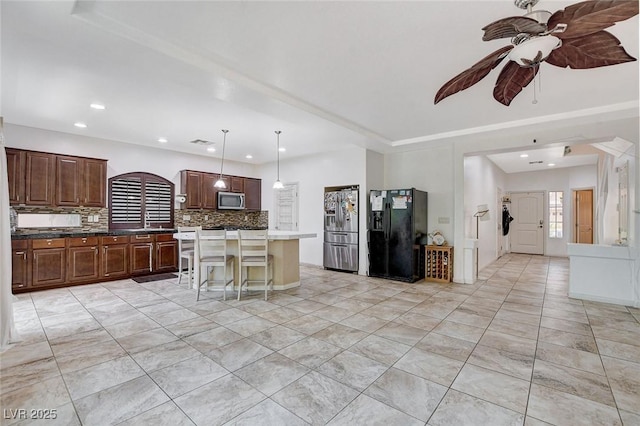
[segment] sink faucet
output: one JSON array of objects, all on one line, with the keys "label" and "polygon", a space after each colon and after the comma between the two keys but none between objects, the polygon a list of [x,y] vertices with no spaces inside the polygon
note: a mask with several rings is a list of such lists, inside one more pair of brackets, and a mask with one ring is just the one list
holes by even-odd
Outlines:
[{"label": "sink faucet", "polygon": [[149,212],[145,212],[144,221],[144,227],[145,229],[149,228],[150,214]]}]

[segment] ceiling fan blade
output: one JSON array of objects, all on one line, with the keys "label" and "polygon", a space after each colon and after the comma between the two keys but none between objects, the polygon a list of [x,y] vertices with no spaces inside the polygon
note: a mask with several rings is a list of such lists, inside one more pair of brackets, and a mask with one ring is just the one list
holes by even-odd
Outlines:
[{"label": "ceiling fan blade", "polygon": [[492,53],[481,60],[468,69],[457,75],[442,86],[436,94],[434,100],[435,105],[443,99],[460,91],[468,88],[477,83],[489,73],[492,69],[496,67],[513,47],[511,44],[502,48]]},{"label": "ceiling fan blade", "polygon": [[561,11],[555,12],[550,18],[547,24],[549,29],[553,29],[558,24],[567,24],[566,31],[553,34],[559,38],[564,39],[581,37],[598,32],[611,26],[618,22],[631,18],[639,13],[639,4],[638,0],[600,0],[596,1],[585,1],[568,7]]},{"label": "ceiling fan blade", "polygon": [[537,35],[546,31],[547,27],[534,19],[521,16],[515,16],[501,19],[489,24],[481,29],[485,32],[483,37],[483,41],[488,41],[501,38],[511,38],[521,33],[525,33],[533,35]]},{"label": "ceiling fan blade", "polygon": [[605,31],[601,31],[579,38],[564,40],[561,47],[553,51],[545,61],[551,64],[563,68],[567,67],[575,69],[585,69],[613,65],[637,60],[628,54],[620,44],[620,41],[613,35]]},{"label": "ceiling fan blade", "polygon": [[522,67],[513,61],[509,61],[502,70],[495,85],[493,94],[495,99],[506,106],[509,106],[511,102],[534,78],[538,71],[539,67]]}]

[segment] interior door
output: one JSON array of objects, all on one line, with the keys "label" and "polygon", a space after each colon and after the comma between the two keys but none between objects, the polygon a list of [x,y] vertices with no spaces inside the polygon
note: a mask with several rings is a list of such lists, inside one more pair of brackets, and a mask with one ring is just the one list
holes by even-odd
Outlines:
[{"label": "interior door", "polygon": [[585,190],[578,190],[574,191],[575,230],[574,237],[575,243],[589,244],[593,244],[593,189],[587,189]]},{"label": "interior door", "polygon": [[511,244],[511,252],[517,253],[534,254],[542,255],[544,252],[544,196],[543,192],[528,192],[526,193],[513,193],[511,196],[511,216],[515,219],[511,222],[509,235]]}]

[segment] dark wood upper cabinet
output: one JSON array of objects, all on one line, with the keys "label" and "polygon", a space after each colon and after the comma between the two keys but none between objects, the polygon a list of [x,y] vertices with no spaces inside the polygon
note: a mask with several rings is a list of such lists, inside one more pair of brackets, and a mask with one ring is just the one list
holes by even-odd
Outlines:
[{"label": "dark wood upper cabinet", "polygon": [[26,151],[26,174],[25,203],[29,205],[43,205],[50,206],[54,205],[54,192],[56,156],[52,154],[38,152]]},{"label": "dark wood upper cabinet", "polygon": [[82,169],[83,173],[82,179],[83,185],[81,194],[84,200],[82,205],[90,207],[106,207],[107,166],[107,161],[98,159],[83,159],[83,165]]},{"label": "dark wood upper cabinet", "polygon": [[39,205],[44,206],[77,206],[106,207],[106,177],[107,169],[105,160],[55,154],[7,148],[9,195],[11,204]]},{"label": "dark wood upper cabinet", "polygon": [[63,206],[77,206],[81,204],[81,192],[83,184],[82,177],[82,159],[77,157],[63,156],[58,155],[56,158],[56,205]]},{"label": "dark wood upper cabinet", "polygon": [[261,179],[249,178],[245,178],[244,186],[245,192],[245,206],[247,210],[261,210]]},{"label": "dark wood upper cabinet", "polygon": [[8,148],[6,150],[8,182],[9,200],[10,204],[16,204],[25,203],[25,151]]},{"label": "dark wood upper cabinet", "polygon": [[184,208],[202,208],[202,195],[203,173],[194,171],[182,170],[181,173],[181,194],[186,195],[186,202],[182,204]]},{"label": "dark wood upper cabinet", "polygon": [[201,194],[202,198],[202,208],[209,209],[213,209],[217,208],[217,197],[218,189],[214,185],[220,175],[207,173],[203,173],[202,186]]},{"label": "dark wood upper cabinet", "polygon": [[234,176],[230,176],[230,184],[228,187],[230,192],[241,193],[245,192],[245,178],[243,177]]}]

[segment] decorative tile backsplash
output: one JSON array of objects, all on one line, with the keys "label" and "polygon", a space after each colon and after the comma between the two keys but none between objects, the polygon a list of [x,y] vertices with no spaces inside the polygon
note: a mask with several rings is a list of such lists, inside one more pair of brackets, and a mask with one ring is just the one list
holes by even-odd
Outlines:
[{"label": "decorative tile backsplash", "polygon": [[[226,226],[249,227],[268,227],[268,211],[253,211],[249,212],[239,211],[228,211],[210,210],[174,209],[174,227],[185,226],[201,226],[205,227]],[[16,229],[15,234],[32,234],[36,232],[89,232],[108,231],[108,208],[76,207],[50,207],[28,206],[12,206],[18,215],[23,214],[70,214],[79,215],[81,219],[80,227],[22,228]]]},{"label": "decorative tile backsplash", "polygon": [[226,226],[249,227],[268,227],[268,211],[254,211],[248,212],[240,211],[202,210],[184,209],[176,209],[174,213],[174,225],[176,228],[180,226],[201,226],[205,227]]},{"label": "decorative tile backsplash", "polygon": [[50,207],[28,206],[12,206],[18,215],[25,214],[59,215],[62,214],[79,215],[81,220],[80,227],[51,227],[19,228],[14,232],[17,234],[40,232],[46,233],[54,231],[65,232],[87,232],[108,231],[108,208],[78,207]]}]

